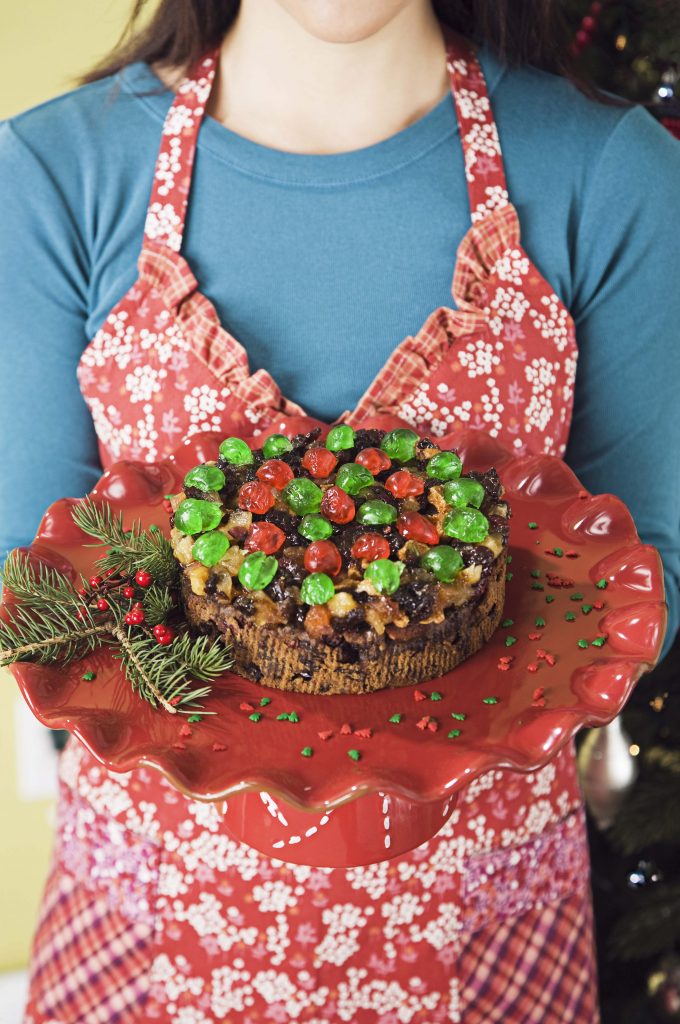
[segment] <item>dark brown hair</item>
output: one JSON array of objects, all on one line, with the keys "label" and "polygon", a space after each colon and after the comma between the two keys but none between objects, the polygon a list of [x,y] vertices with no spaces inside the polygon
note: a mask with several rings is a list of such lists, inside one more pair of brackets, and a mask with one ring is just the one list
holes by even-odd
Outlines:
[{"label": "dark brown hair", "polygon": [[[512,66],[527,64],[568,77],[582,91],[591,97],[612,103],[594,85],[579,78],[572,67],[569,52],[570,31],[558,0],[432,0],[434,12],[440,20],[473,42],[489,44],[504,62]],[[218,45],[237,15],[240,0],[161,0],[154,14],[143,27],[137,28],[148,0],[135,0],[126,30],[114,50],[99,64],[82,78],[82,82],[91,82],[115,73],[133,62],[140,61],[172,68],[185,68],[210,49]]]}]

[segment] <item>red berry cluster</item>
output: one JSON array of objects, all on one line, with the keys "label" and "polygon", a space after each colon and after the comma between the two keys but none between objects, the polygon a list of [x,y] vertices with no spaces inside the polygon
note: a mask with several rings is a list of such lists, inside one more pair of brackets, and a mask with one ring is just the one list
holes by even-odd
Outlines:
[{"label": "red berry cluster", "polygon": [[[93,601],[97,611],[107,611],[110,607],[110,603],[105,594],[117,587],[122,587],[120,592],[125,599],[133,601],[137,592],[129,577],[117,577],[114,569],[108,569],[101,575],[93,575],[88,581],[89,587],[83,587],[78,590],[79,594]],[[138,600],[131,605],[123,620],[126,626],[139,626],[145,624],[145,614],[142,601]],[[173,641],[175,634],[173,629],[163,624],[159,624],[151,630],[157,642],[163,646],[167,646]],[[134,583],[143,590],[147,589],[153,582],[152,574],[145,570],[138,570],[134,577]],[[87,608],[84,606],[77,611],[77,617],[83,620],[86,616]]]}]

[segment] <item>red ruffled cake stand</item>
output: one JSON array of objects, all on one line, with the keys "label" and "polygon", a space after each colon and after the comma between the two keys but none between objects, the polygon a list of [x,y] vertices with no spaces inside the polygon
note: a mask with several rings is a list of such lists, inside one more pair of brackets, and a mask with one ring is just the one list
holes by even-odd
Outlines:
[{"label": "red ruffled cake stand", "polygon": [[[560,458],[541,455],[517,457],[484,433],[464,429],[439,440],[441,448],[455,448],[464,460],[464,472],[497,467],[512,509],[507,590],[503,622],[487,645],[451,673],[427,683],[359,696],[296,695],[264,687],[228,672],[219,678],[205,708],[215,713],[188,727],[185,715],[170,715],[139,700],[121,674],[119,663],[103,650],[65,668],[20,662],[11,667],[30,709],[47,727],[68,729],[106,768],[122,773],[144,764],[162,772],[184,795],[220,804],[230,835],[281,861],[320,866],[348,866],[372,863],[406,852],[436,834],[454,809],[458,791],[484,772],[499,768],[528,772],[546,765],[583,725],[604,725],[619,713],[638,678],[656,664],[666,625],[662,566],[656,548],[641,543],[628,510],[615,495],[590,495]],[[162,495],[178,491],[189,467],[213,458],[222,437],[209,433],[192,436],[168,461],[154,465],[124,461],[114,464],[102,477],[91,494],[122,512],[127,526],[133,519],[169,531]],[[92,575],[98,553],[71,519],[75,499],[62,499],[46,510],[29,556],[78,577]],[[296,711],[298,722],[276,716]],[[83,680],[86,670],[97,673],[94,681]],[[256,710],[262,715],[256,723],[248,717]]]}]

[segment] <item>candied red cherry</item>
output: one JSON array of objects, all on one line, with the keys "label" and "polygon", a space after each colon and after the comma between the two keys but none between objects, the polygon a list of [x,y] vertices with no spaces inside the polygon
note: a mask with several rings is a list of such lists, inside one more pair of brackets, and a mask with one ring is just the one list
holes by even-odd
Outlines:
[{"label": "candied red cherry", "polygon": [[376,533],[365,533],[358,538],[351,547],[351,556],[364,562],[371,562],[377,559],[389,559],[391,551],[389,543],[384,537]]},{"label": "candied red cherry", "polygon": [[306,451],[301,461],[301,465],[315,478],[326,478],[333,472],[337,465],[337,458],[333,452],[325,448],[311,448]]},{"label": "candied red cherry", "polygon": [[323,517],[336,524],[341,525],[349,523],[354,519],[356,510],[354,503],[348,494],[340,488],[335,486],[332,486],[327,489],[321,502],[320,511]]},{"label": "candied red cherry", "polygon": [[267,555],[271,555],[281,548],[285,540],[285,534],[280,528],[273,524],[265,522],[256,522],[252,526],[243,546],[245,550],[250,551],[260,550]]},{"label": "candied red cherry", "polygon": [[240,489],[238,495],[238,508],[258,514],[264,514],[272,509],[275,502],[274,496],[270,487],[266,484],[259,481],[254,481],[244,484]]},{"label": "candied red cherry", "polygon": [[392,464],[388,455],[380,449],[371,447],[364,449],[358,453],[354,461],[368,470],[374,476],[390,468]]},{"label": "candied red cherry", "polygon": [[305,569],[310,573],[322,572],[330,576],[337,576],[342,568],[342,558],[335,544],[328,540],[318,540],[309,545],[305,551],[304,562]]},{"label": "candied red cherry", "polygon": [[282,490],[294,477],[293,471],[289,465],[281,460],[275,459],[271,459],[266,461],[257,469],[256,474],[258,480],[271,485],[278,490]]},{"label": "candied red cherry", "polygon": [[389,476],[385,482],[385,488],[392,493],[394,497],[399,499],[407,497],[420,495],[424,493],[424,483],[420,478],[405,470],[399,470]]},{"label": "candied red cherry", "polygon": [[397,524],[397,529],[402,536],[406,539],[430,545],[435,545],[440,542],[440,538],[436,528],[432,522],[424,516],[417,512],[409,511],[401,514],[398,519]]}]

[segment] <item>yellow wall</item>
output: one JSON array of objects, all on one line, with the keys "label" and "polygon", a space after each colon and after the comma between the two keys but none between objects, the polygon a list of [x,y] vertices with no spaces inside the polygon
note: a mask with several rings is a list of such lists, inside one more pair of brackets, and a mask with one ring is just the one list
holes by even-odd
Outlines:
[{"label": "yellow wall", "polygon": [[73,80],[104,55],[116,41],[126,21],[131,5],[127,0],[3,0],[0,4],[0,117],[7,117],[65,91],[73,86]]},{"label": "yellow wall", "polygon": [[[128,0],[0,0],[0,118],[8,117],[73,87],[73,79],[102,57],[115,42],[123,27],[130,7]],[[53,800],[36,794],[20,799],[19,766],[16,729],[18,690],[9,670],[0,670],[0,971],[26,965],[40,897],[46,874],[52,838]],[[54,767],[45,751],[45,735],[21,733],[25,741],[43,749],[45,772],[52,772]]]}]

